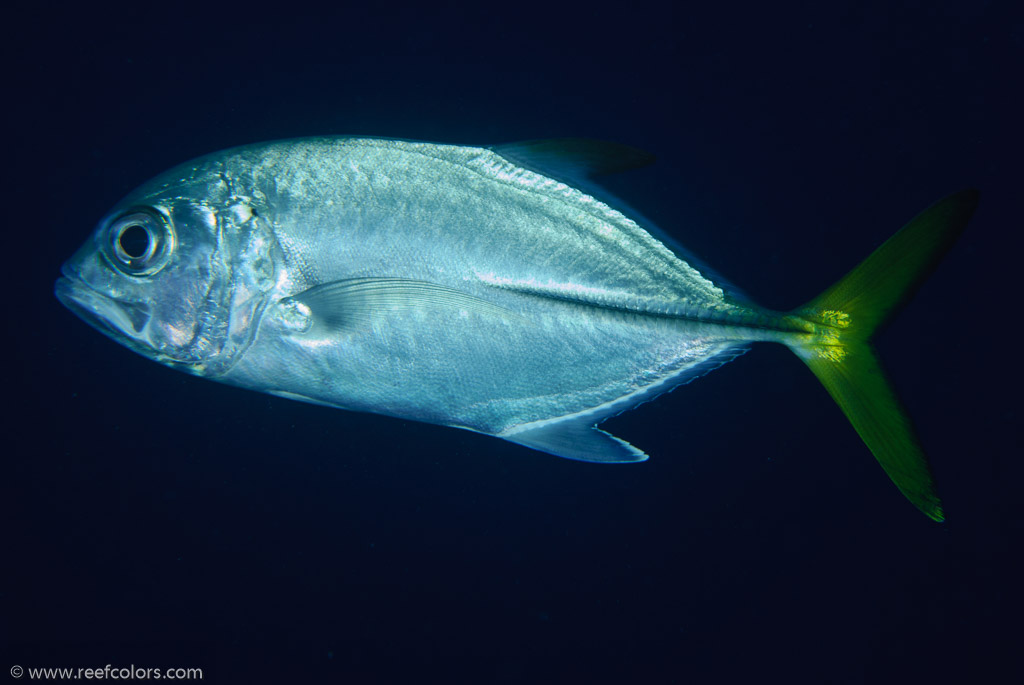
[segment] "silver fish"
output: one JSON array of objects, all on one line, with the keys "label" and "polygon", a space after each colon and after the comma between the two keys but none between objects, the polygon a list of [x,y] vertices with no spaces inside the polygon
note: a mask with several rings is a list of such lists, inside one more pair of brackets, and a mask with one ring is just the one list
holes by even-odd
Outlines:
[{"label": "silver fish", "polygon": [[173,169],[135,190],[109,212],[86,243],[64,266],[55,293],[66,306],[103,333],[152,360],[214,380],[294,399],[473,430],[563,457],[604,463],[646,460],[644,452],[597,427],[603,420],[662,394],[731,360],[759,340],[786,344],[821,379],[895,483],[914,504],[935,520],[944,519],[924,455],[874,356],[869,337],[927,276],[964,227],[977,201],[976,191],[963,191],[926,210],[836,285],[809,303],[786,313],[762,309],[710,275],[706,269],[587,187],[586,177],[647,163],[650,157],[626,146],[573,139],[483,148],[370,138],[322,137],[250,145],[209,155]]}]

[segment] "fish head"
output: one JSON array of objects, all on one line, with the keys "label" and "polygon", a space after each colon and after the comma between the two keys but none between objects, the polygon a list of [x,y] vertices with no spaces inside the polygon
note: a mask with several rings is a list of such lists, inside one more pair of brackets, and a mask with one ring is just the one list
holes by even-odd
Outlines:
[{"label": "fish head", "polygon": [[87,241],[62,267],[63,276],[55,283],[55,294],[61,302],[94,328],[143,356],[196,375],[214,376],[224,372],[255,334],[257,316],[274,281],[272,238],[266,223],[259,218],[253,200],[233,193],[225,174],[210,164],[196,164],[171,171],[130,194],[103,218]]}]

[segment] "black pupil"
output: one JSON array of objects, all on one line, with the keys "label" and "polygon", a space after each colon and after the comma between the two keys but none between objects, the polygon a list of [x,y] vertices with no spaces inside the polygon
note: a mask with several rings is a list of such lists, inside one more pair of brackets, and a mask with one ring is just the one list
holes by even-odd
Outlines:
[{"label": "black pupil", "polygon": [[118,239],[119,244],[124,253],[134,260],[144,256],[149,249],[150,238],[147,230],[140,225],[134,224],[125,228],[121,233]]}]

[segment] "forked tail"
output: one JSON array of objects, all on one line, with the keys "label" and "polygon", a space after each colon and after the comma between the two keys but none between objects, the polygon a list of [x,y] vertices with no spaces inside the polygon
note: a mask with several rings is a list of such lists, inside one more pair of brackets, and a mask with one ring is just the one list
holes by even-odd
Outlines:
[{"label": "forked tail", "polygon": [[809,334],[789,344],[805,362],[835,400],[891,479],[906,497],[923,512],[936,521],[945,520],[940,500],[936,493],[930,469],[909,421],[876,356],[871,340],[877,329],[889,320],[927,278],[964,229],[978,202],[978,191],[965,190],[948,197],[922,212],[837,283],[815,299],[789,313],[809,324]]}]

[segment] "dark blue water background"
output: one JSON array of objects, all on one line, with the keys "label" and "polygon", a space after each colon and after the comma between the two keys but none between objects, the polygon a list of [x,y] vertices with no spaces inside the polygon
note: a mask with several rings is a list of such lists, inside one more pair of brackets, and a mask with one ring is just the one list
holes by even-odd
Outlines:
[{"label": "dark blue water background", "polygon": [[[5,395],[0,633],[9,665],[202,666],[209,682],[666,682],[995,682],[1021,675],[1019,343],[1022,22],[1011,2],[840,3],[761,7],[762,3],[705,5],[423,6],[200,9],[166,5],[119,10],[38,10],[9,18],[5,176]],[[788,309],[817,294],[929,203],[966,186],[980,187],[983,201],[969,229],[932,280],[877,343],[934,466],[949,522],[933,524],[901,498],[816,381],[787,350],[765,345],[702,380],[605,424],[653,456],[643,465],[604,466],[567,461],[466,432],[297,404],[188,377],[131,354],[75,319],[51,294],[60,264],[82,243],[101,215],[135,185],[192,156],[258,140],[321,134],[363,134],[479,144],[569,135],[615,140],[655,152],[657,165],[606,179],[609,187],[764,305]]]}]

